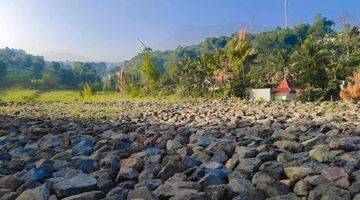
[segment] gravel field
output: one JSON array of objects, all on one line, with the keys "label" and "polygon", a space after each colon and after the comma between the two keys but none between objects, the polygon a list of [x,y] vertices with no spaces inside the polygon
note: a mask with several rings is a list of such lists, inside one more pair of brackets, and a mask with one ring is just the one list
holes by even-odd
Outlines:
[{"label": "gravel field", "polygon": [[294,102],[251,102],[233,99],[175,103],[156,101],[122,101],[103,103],[59,102],[37,103],[26,102],[20,103],[0,102],[0,200],[52,200],[59,199],[74,200],[111,199],[115,200],[130,199],[161,199],[182,200],[213,199],[260,200],[265,199],[280,200],[293,199],[360,200],[360,104],[352,104],[341,102],[306,103]]}]

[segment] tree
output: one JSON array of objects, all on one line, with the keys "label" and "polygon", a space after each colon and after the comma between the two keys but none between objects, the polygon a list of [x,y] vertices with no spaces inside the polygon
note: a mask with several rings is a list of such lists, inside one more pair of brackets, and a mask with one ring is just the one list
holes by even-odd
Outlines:
[{"label": "tree", "polygon": [[231,85],[231,93],[236,96],[244,97],[247,94],[245,94],[247,83],[248,83],[246,79],[246,74],[249,70],[249,66],[252,61],[256,58],[256,54],[249,41],[250,35],[245,31],[239,33],[238,38],[234,39],[235,40],[230,41],[227,47],[227,53],[229,64],[228,63],[229,69],[232,73],[232,79],[230,83]]},{"label": "tree", "polygon": [[320,39],[324,37],[329,34],[334,34],[334,32],[332,28],[335,24],[335,22],[324,17],[320,14],[315,17],[315,21],[313,25],[310,30],[310,36],[311,36],[316,39]]},{"label": "tree", "polygon": [[50,62],[43,72],[40,79],[38,83],[40,88],[49,90],[52,89],[75,89],[76,87],[76,79],[71,69],[66,69],[62,68],[60,63],[56,62]]},{"label": "tree", "polygon": [[196,81],[195,73],[194,72],[196,68],[194,67],[192,59],[188,56],[185,56],[177,65],[177,71],[176,73],[179,79],[179,84],[178,88],[179,88],[181,94],[186,96],[190,96],[194,94],[195,94],[196,87],[194,87],[194,81]]},{"label": "tree", "polygon": [[0,61],[0,83],[1,83],[6,74],[7,68],[6,64],[5,63]]},{"label": "tree", "polygon": [[42,74],[42,76],[40,82],[42,88],[47,89],[52,89],[56,88],[59,84],[61,80],[59,76],[60,65],[58,63],[54,63],[54,61]]},{"label": "tree", "polygon": [[306,39],[300,47],[293,52],[292,59],[293,65],[291,70],[294,75],[292,78],[293,82],[298,83],[296,84],[304,89],[304,90],[298,98],[302,100],[311,101],[316,101],[321,100],[325,98],[328,91],[328,82],[329,78],[326,70],[329,64],[329,52],[321,43],[321,41],[316,41],[311,37]]},{"label": "tree", "polygon": [[97,73],[95,69],[88,63],[79,62],[75,64],[75,74],[79,80],[80,83],[79,87],[83,87],[85,84],[89,84],[90,85],[96,89],[101,89],[102,84],[101,83],[100,78]]},{"label": "tree", "polygon": [[328,64],[329,56],[329,52],[321,47],[321,44],[317,43],[313,38],[307,38],[304,42],[294,53],[292,56],[293,66],[292,71],[297,73],[300,72],[299,80],[295,79],[295,81],[299,83],[302,87],[313,88],[320,88],[325,89],[327,81],[326,71],[326,67]]},{"label": "tree", "polygon": [[[287,77],[288,74],[289,76],[290,57],[290,51],[287,49],[275,49],[274,52],[273,56],[270,57],[270,63],[272,71],[271,74],[275,79],[283,79]],[[276,75],[280,74],[280,77]],[[274,80],[277,82],[280,80]]]},{"label": "tree", "polygon": [[60,68],[59,72],[60,83],[59,87],[65,89],[77,89],[79,82],[79,81],[74,73],[72,69],[68,69]]},{"label": "tree", "polygon": [[144,90],[145,94],[156,94],[158,89],[158,83],[160,74],[155,64],[155,62],[150,52],[146,51],[144,51],[142,57],[142,61],[141,74],[143,90]]},{"label": "tree", "polygon": [[38,56],[36,57],[32,57],[31,60],[31,65],[30,69],[32,73],[32,76],[36,79],[40,78],[45,66],[45,62],[43,58]]}]

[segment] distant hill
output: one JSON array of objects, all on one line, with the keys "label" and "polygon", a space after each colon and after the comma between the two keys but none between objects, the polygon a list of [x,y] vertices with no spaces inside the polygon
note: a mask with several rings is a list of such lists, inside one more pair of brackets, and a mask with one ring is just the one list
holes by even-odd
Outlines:
[{"label": "distant hill", "polygon": [[245,27],[249,28],[249,31],[254,32],[259,32],[270,29],[272,27],[264,27],[253,25],[249,25],[245,23],[229,23],[222,25],[213,25],[196,27],[194,26],[185,26],[180,28],[170,35],[165,39],[159,43],[153,45],[153,49],[165,50],[174,49],[179,46],[187,46],[201,43],[203,41],[207,38],[214,37],[218,37],[222,35],[230,35],[235,32],[237,32],[245,28]]}]

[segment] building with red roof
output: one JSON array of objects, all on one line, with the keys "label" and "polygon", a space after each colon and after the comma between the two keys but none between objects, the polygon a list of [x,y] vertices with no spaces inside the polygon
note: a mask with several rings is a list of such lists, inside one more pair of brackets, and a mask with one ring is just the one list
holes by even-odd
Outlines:
[{"label": "building with red roof", "polygon": [[248,93],[249,91],[249,99],[254,100],[264,100],[269,101],[273,98],[276,100],[291,100],[295,97],[296,93],[300,92],[303,90],[301,89],[296,87],[292,87],[289,83],[286,78],[281,81],[277,87],[273,89],[269,88],[256,88],[258,89],[253,88],[249,88]]},{"label": "building with red roof", "polygon": [[283,79],[277,87],[273,90],[273,94],[274,94],[276,100],[290,100],[294,98],[296,93],[301,91],[301,89],[294,87],[293,87],[288,83],[287,79]]}]

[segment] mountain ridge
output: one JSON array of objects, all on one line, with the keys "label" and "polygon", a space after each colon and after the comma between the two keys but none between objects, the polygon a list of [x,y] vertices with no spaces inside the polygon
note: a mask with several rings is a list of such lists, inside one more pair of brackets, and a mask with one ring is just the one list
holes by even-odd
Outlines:
[{"label": "mountain ridge", "polygon": [[194,26],[190,25],[181,27],[175,31],[166,38],[158,43],[153,45],[154,48],[162,51],[167,50],[173,50],[180,46],[188,46],[195,45],[199,44],[208,38],[215,37],[219,37],[223,35],[230,35],[241,30],[246,28],[253,32],[258,32],[266,30],[272,27],[267,27],[255,25],[249,25],[248,23],[234,22],[224,24],[216,25]]}]

